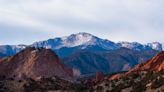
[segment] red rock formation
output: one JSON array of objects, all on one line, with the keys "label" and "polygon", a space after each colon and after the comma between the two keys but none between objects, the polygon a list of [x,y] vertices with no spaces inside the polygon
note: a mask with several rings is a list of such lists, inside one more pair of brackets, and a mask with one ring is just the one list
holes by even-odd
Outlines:
[{"label": "red rock formation", "polygon": [[96,81],[102,81],[103,80],[105,76],[103,72],[97,72],[96,75]]},{"label": "red rock formation", "polygon": [[114,75],[109,78],[111,80],[119,78],[123,76],[127,76],[132,73],[136,72],[147,71],[154,71],[158,72],[164,69],[164,51],[163,51],[159,53],[151,59],[144,63],[139,64],[137,65],[126,73],[122,74],[118,74]]},{"label": "red rock formation", "polygon": [[58,56],[52,51],[48,49],[42,49],[44,48],[39,49],[31,48],[33,47],[28,47],[28,48],[13,56],[7,58],[1,59],[0,60],[0,75],[4,75],[8,77],[24,78],[28,78],[29,77],[35,79],[39,77],[48,77],[57,76],[63,78],[71,79],[73,77],[73,73],[72,69],[68,67],[63,64]]},{"label": "red rock formation", "polygon": [[154,71],[158,72],[164,69],[164,51],[159,53],[151,59],[144,63],[138,65],[130,70],[129,71],[128,73],[134,72],[147,71]]},{"label": "red rock formation", "polygon": [[125,75],[123,74],[116,74],[112,76],[108,79],[111,80],[117,79],[123,76]]}]

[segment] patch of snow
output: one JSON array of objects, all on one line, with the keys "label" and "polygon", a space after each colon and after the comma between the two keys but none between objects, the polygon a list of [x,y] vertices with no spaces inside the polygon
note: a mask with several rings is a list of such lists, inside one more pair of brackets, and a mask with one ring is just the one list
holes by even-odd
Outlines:
[{"label": "patch of snow", "polygon": [[146,44],[152,48],[152,49],[162,51],[162,44],[158,42],[155,42],[151,43]]},{"label": "patch of snow", "polygon": [[62,38],[62,47],[73,47],[85,44],[89,42],[91,43],[93,39],[93,36],[89,34],[85,33],[80,33],[76,34],[72,34],[71,36],[65,37]]},{"label": "patch of snow", "polygon": [[117,43],[121,46],[119,47],[123,47],[131,49],[141,51],[139,50],[145,49],[146,46],[141,44],[137,42],[127,42],[123,41],[125,42],[121,42]]}]

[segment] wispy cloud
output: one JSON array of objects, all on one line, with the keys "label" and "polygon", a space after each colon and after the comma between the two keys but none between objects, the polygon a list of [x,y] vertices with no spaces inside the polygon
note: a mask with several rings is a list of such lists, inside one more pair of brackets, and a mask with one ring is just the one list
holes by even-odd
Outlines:
[{"label": "wispy cloud", "polygon": [[[164,24],[164,5],[163,7],[164,1],[162,0],[81,0],[24,0],[0,0],[0,24],[6,26],[0,28],[0,36],[2,37],[2,31],[6,31],[12,34],[14,30],[15,34],[22,30],[22,35],[28,38],[30,34],[34,35],[33,32],[37,32],[44,35],[44,39],[54,36],[62,36],[83,31],[88,32],[94,34],[103,38],[107,38],[110,40],[119,41],[123,40],[132,41],[149,42],[154,41],[158,41],[162,42],[164,38],[163,34]],[[34,41],[33,39],[40,40],[35,33],[36,37],[25,39],[24,42],[28,41],[27,43]],[[6,34],[0,41],[4,43],[6,38],[11,39]],[[27,30],[29,34],[28,36],[23,29]],[[9,41],[8,43],[20,43],[18,42],[14,42]],[[3,28],[5,27],[11,27],[15,29]],[[15,36],[17,35],[12,35]]]}]

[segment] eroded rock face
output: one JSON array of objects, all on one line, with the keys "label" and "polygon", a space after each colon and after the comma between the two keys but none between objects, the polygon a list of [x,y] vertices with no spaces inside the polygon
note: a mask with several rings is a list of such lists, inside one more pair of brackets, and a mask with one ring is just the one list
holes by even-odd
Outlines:
[{"label": "eroded rock face", "polygon": [[43,77],[50,77],[57,76],[63,78],[71,79],[73,77],[73,73],[72,69],[64,65],[61,61],[57,54],[52,51],[48,49],[44,49],[42,48],[38,49],[31,47],[29,47],[19,53],[13,56],[6,58],[0,59],[0,74],[8,77],[23,78],[31,78],[35,79],[42,76]]},{"label": "eroded rock face", "polygon": [[118,74],[114,75],[109,78],[110,80],[117,79],[124,76],[127,76],[135,72],[138,73],[142,72],[143,71],[152,71],[159,72],[163,70],[164,70],[164,51],[163,51],[159,53],[149,60],[143,63],[137,65],[133,68],[131,69],[126,73]]},{"label": "eroded rock face", "polygon": [[164,69],[164,51],[163,51],[159,53],[151,59],[144,63],[138,65],[129,71],[128,73],[140,71],[154,71],[158,72]]}]

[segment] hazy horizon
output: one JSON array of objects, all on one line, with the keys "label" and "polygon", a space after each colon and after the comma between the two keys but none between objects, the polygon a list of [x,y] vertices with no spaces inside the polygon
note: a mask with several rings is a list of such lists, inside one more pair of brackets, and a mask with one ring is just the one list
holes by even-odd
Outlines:
[{"label": "hazy horizon", "polygon": [[68,0],[70,1],[64,0],[17,0],[13,1],[7,0],[0,0],[0,45],[4,45],[8,44],[12,45],[21,44],[26,44],[28,45],[36,41],[40,41],[45,40],[52,38],[58,37],[67,36],[71,34],[75,34],[81,32],[86,32],[92,34],[101,38],[110,40],[115,42],[122,41],[137,42],[144,43],[155,42],[159,42],[163,43],[164,35],[163,37],[164,31],[164,11],[164,5],[163,7],[164,1],[162,0],[157,0],[159,1],[151,0],[100,0]]}]

